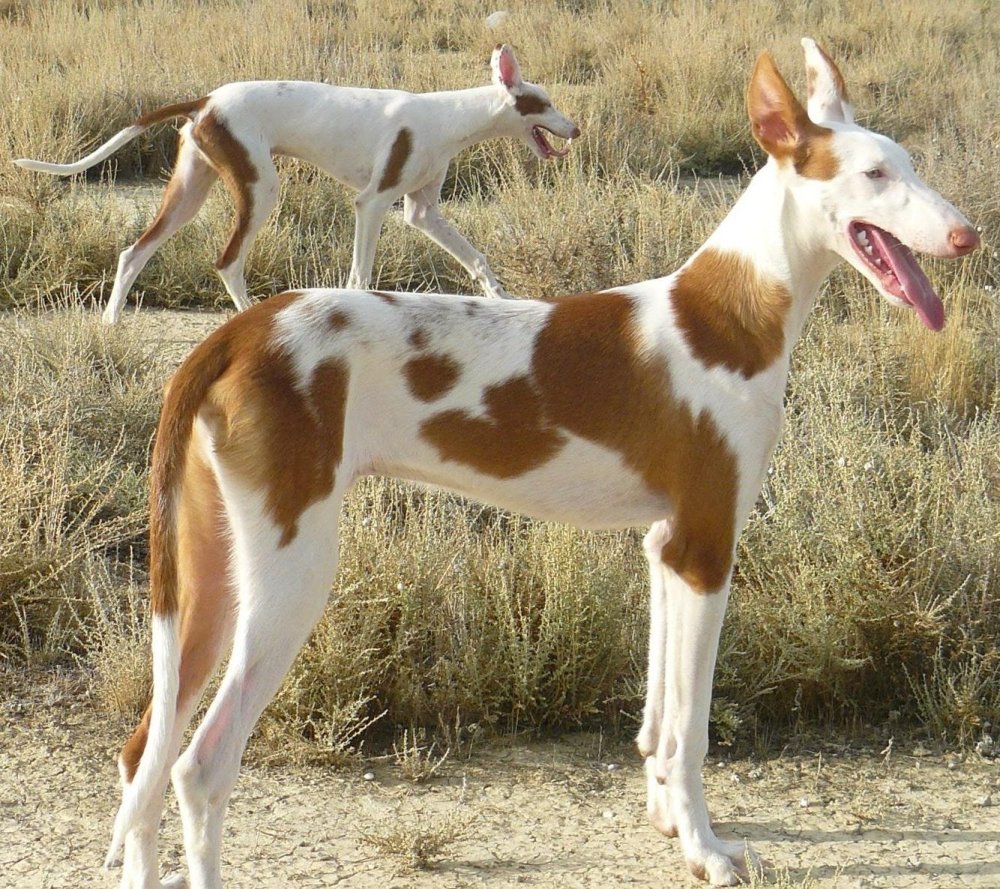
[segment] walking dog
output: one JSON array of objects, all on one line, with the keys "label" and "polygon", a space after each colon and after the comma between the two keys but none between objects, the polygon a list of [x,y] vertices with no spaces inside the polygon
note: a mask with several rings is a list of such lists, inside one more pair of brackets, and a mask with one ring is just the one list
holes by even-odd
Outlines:
[{"label": "walking dog", "polygon": [[400,196],[404,197],[404,219],[452,255],[489,296],[507,296],[483,257],[443,216],[437,204],[450,160],[463,149],[484,140],[502,137],[521,138],[542,160],[565,156],[569,147],[553,148],[545,132],[570,141],[580,134],[576,125],[555,108],[545,90],[524,80],[512,48],[502,44],[492,54],[493,84],[485,87],[423,94],[344,87],[309,82],[263,81],[230,83],[199,99],[166,106],[143,115],[83,159],[67,165],[20,158],[14,163],[29,170],[58,175],[77,174],[105,160],[152,125],[175,118],[188,118],[181,130],[177,159],[156,217],[135,243],[121,253],[110,299],[103,313],[104,323],[116,323],[134,281],[159,246],[195,217],[217,177],[227,185],[236,208],[231,235],[215,266],[238,310],[250,307],[243,273],[248,248],[278,201],[278,179],[273,156],[292,156],[311,163],[358,192],[354,202],[356,223],[349,287],[368,287],[378,239],[385,213]]},{"label": "walking dog", "polygon": [[[487,301],[456,296],[324,290],[284,293],[234,317],[195,349],[175,374],[166,395],[152,457],[150,541],[154,688],[151,705],[119,756],[123,795],[107,860],[114,863],[124,842],[124,888],[158,888],[156,836],[169,777],[179,797],[191,887],[219,887],[223,818],[248,736],[323,609],[336,570],[338,517],[344,494],[361,475],[382,474],[428,483],[534,516],[596,529],[651,524],[645,543],[651,580],[648,692],[637,746],[645,759],[649,817],[658,831],[677,838],[691,872],[715,885],[732,885],[747,875],[744,846],[716,838],[704,799],[701,769],[707,748],[712,679],[738,535],[751,511],[781,429],[790,354],[825,277],[845,260],[892,303],[913,309],[928,328],[939,329],[945,320],[941,301],[910,251],[957,258],[977,248],[980,238],[961,213],[918,179],[902,147],[854,124],[838,68],[812,41],[804,40],[810,91],[806,113],[766,52],[757,59],[746,98],[753,134],[769,159],[708,241],[675,274],[619,288],[551,300]],[[232,650],[219,690],[182,756],[182,737],[207,683],[227,650]]]}]

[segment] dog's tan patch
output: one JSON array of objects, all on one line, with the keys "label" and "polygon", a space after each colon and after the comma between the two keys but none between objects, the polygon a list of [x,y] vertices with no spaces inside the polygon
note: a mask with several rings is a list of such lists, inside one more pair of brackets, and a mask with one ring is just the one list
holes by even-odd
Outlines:
[{"label": "dog's tan patch", "polygon": [[217,269],[224,269],[231,265],[238,257],[251,222],[253,207],[252,184],[260,178],[245,146],[233,136],[227,125],[212,110],[208,110],[192,129],[192,139],[225,183],[233,198],[236,214],[233,227],[228,241],[216,264]]},{"label": "dog's tan patch", "polygon": [[442,459],[465,464],[484,474],[499,478],[514,478],[544,464],[564,446],[565,436],[545,422],[539,393],[528,377],[518,376],[485,389],[481,398],[486,411],[480,415],[457,409],[434,414],[420,425],[420,434],[437,449]]},{"label": "dog's tan patch", "polygon": [[427,345],[429,337],[426,329],[420,327],[416,327],[409,333],[408,342],[411,347],[416,350],[423,350]]},{"label": "dog's tan patch", "polygon": [[701,881],[708,882],[710,877],[704,864],[688,859],[685,861],[691,874],[697,879]]},{"label": "dog's tan patch", "polygon": [[390,150],[388,159],[378,186],[378,191],[383,192],[395,187],[400,181],[403,168],[412,151],[412,132],[404,126],[399,131]]},{"label": "dog's tan patch", "polygon": [[216,455],[220,461],[249,487],[264,493],[266,511],[280,531],[279,546],[286,546],[296,537],[299,517],[306,508],[328,496],[333,490],[336,470],[342,456],[344,419],[349,375],[345,362],[332,359],[317,366],[303,388],[299,383],[289,354],[271,342],[274,315],[300,295],[286,294],[273,297],[259,306],[273,309],[267,312],[256,311],[241,325],[242,314],[230,321],[233,362],[209,390],[203,415],[212,427]]},{"label": "dog's tan patch", "polygon": [[555,426],[620,453],[625,464],[642,478],[648,489],[669,499],[674,511],[671,539],[663,549],[663,559],[697,591],[712,592],[721,588],[731,568],[735,535],[735,511],[738,471],[734,454],[708,413],[693,415],[689,405],[674,395],[668,368],[661,360],[643,356],[632,300],[623,294],[601,293],[559,299],[537,339],[532,364],[533,377],[541,393],[546,418]]},{"label": "dog's tan patch", "polygon": [[461,367],[449,356],[441,354],[427,354],[412,358],[402,367],[410,393],[422,401],[429,402],[442,398],[456,383],[461,373]]},{"label": "dog's tan patch", "polygon": [[215,669],[229,638],[229,630],[235,610],[233,590],[230,577],[230,537],[221,493],[214,473],[203,455],[199,439],[197,433],[191,438],[177,510],[178,565],[178,591],[181,618],[180,631],[181,653],[178,698],[178,708],[182,710],[195,703]]},{"label": "dog's tan patch", "polygon": [[[217,171],[199,155],[195,154],[183,172],[178,169],[175,162],[175,169],[165,189],[157,215],[136,241],[136,248],[141,248],[150,243],[160,239],[164,229],[176,213],[183,212],[182,207],[185,202],[192,200],[192,194],[197,195],[205,194],[217,178]],[[179,162],[183,151],[185,135],[181,134],[179,138],[177,157]]]},{"label": "dog's tan patch", "polygon": [[151,704],[146,707],[139,723],[119,753],[119,759],[126,779],[129,783],[134,779],[140,760],[148,739],[148,733],[151,714]]},{"label": "dog's tan patch", "polygon": [[390,305],[394,305],[398,302],[396,296],[390,293],[379,291],[368,291],[373,295],[377,297],[387,304]]},{"label": "dog's tan patch", "polygon": [[760,274],[748,259],[737,254],[708,248],[698,254],[679,273],[670,297],[675,310],[677,324],[694,355],[708,368],[720,365],[748,379],[770,366],[782,353],[784,346],[784,324],[792,299],[786,287]]},{"label": "dog's tan patch", "polygon": [[831,180],[840,170],[840,161],[833,149],[833,132],[827,128],[817,127],[815,131],[797,147],[793,156],[795,169],[802,177],[818,180]]},{"label": "dog's tan patch", "polygon": [[348,314],[340,310],[331,310],[327,316],[327,326],[336,333],[346,328],[350,325],[350,318]]},{"label": "dog's tan patch", "polygon": [[[838,67],[826,51],[818,43],[814,45],[821,56],[825,61],[834,80],[836,90],[842,102],[848,102],[849,98],[845,80]],[[815,94],[816,82],[821,73],[810,64],[807,68],[807,93],[810,98]]]},{"label": "dog's tan patch", "polygon": [[551,103],[533,94],[522,94],[516,97],[514,105],[515,109],[523,116],[543,114],[551,108]]},{"label": "dog's tan patch", "polygon": [[513,478],[537,468],[557,456],[571,434],[616,452],[645,485],[673,506],[672,532],[661,557],[697,591],[714,592],[722,587],[731,568],[735,538],[735,511],[738,471],[735,455],[708,413],[693,414],[689,405],[674,395],[666,363],[644,356],[631,297],[615,293],[581,294],[556,301],[536,340],[529,375],[515,377],[483,391],[484,414],[452,409],[433,415],[421,425],[421,435],[436,447],[442,459],[457,461],[496,478]]},{"label": "dog's tan patch", "polygon": [[166,105],[138,117],[135,121],[136,125],[147,127],[179,117],[193,118],[206,106],[209,100],[209,96],[204,96],[197,99]]}]

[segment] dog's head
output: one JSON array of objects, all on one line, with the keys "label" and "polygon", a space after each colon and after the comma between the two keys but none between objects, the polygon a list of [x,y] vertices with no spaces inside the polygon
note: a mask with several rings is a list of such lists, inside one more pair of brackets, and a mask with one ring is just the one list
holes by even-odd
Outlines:
[{"label": "dog's head", "polygon": [[[579,136],[580,131],[574,122],[556,109],[547,93],[540,87],[522,79],[519,65],[511,47],[505,44],[494,49],[491,62],[494,83],[504,91],[504,101],[513,110],[516,123],[516,134],[542,159],[546,159],[565,156],[569,150],[568,142]],[[561,148],[552,147],[545,134],[549,133],[567,141],[567,145]]]},{"label": "dog's head", "polygon": [[808,85],[807,109],[798,102],[767,52],[759,57],[748,89],[747,104],[754,137],[771,158],[798,212],[808,215],[808,224],[799,226],[803,236],[817,241],[862,273],[890,303],[915,310],[926,327],[937,331],[944,325],[943,303],[914,257],[913,251],[949,258],[965,255],[979,246],[979,236],[966,218],[952,205],[918,178],[906,151],[893,140],[855,124],[843,77],[834,62],[811,38],[804,39]]}]

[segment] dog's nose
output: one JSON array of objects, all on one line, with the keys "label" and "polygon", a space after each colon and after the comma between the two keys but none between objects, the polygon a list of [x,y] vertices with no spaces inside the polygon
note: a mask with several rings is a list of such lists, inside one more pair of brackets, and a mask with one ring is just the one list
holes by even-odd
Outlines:
[{"label": "dog's nose", "polygon": [[578,126],[574,125],[568,137],[568,138],[573,139],[577,138],[582,134]]},{"label": "dog's nose", "polygon": [[961,226],[950,231],[949,239],[958,256],[971,252],[980,246],[980,237],[976,230],[970,226]]}]

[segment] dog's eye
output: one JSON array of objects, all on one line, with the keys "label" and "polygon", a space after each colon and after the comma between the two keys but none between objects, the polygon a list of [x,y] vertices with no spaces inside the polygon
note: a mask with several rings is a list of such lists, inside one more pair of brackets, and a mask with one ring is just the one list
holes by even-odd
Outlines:
[{"label": "dog's eye", "polygon": [[883,178],[884,174],[882,170],[878,168],[874,168],[869,170],[864,173],[868,179],[875,180]]}]

